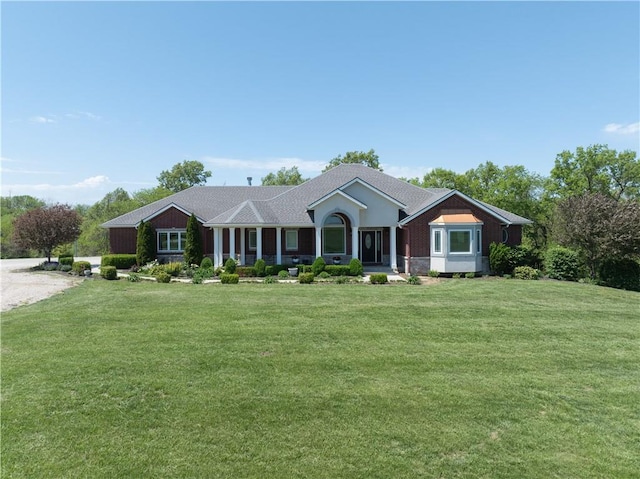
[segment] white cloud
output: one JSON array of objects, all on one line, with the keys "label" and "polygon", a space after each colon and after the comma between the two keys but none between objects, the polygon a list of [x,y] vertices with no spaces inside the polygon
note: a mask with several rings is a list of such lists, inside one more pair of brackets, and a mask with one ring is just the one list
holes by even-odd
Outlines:
[{"label": "white cloud", "polygon": [[392,176],[398,178],[402,177],[407,179],[418,178],[422,181],[423,176],[431,171],[434,168],[428,167],[407,167],[389,166],[382,164],[383,171],[387,174]]},{"label": "white cloud", "polygon": [[288,169],[296,166],[301,173],[318,173],[327,165],[326,161],[305,160],[298,158],[269,158],[261,160],[255,160],[237,159],[213,157],[206,157],[202,160],[214,168],[223,169],[231,169],[236,170],[240,169],[247,170],[260,170],[268,172],[276,171],[284,167]]},{"label": "white cloud", "polygon": [[635,123],[631,123],[626,125],[622,124],[614,123],[607,124],[604,128],[604,132],[625,135],[631,135],[636,134],[640,132],[640,121]]},{"label": "white cloud", "polygon": [[78,112],[68,113],[64,115],[64,116],[71,119],[86,119],[90,120],[97,121],[101,120],[101,116],[94,114],[90,112],[82,111],[76,111]]},{"label": "white cloud", "polygon": [[39,124],[56,123],[56,120],[50,117],[42,116],[34,116],[29,119],[30,122]]},{"label": "white cloud", "polygon": [[28,191],[43,192],[50,191],[52,192],[59,191],[95,189],[99,188],[104,185],[110,183],[109,177],[102,175],[97,176],[91,177],[74,184],[62,185],[58,184],[56,185],[48,183],[30,184],[23,184],[3,185],[4,190]]}]

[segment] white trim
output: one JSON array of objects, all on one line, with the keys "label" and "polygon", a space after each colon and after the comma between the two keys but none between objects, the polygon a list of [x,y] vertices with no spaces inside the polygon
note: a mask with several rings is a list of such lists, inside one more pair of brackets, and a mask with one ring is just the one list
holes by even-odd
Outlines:
[{"label": "white trim", "polygon": [[374,192],[378,194],[396,205],[401,208],[406,208],[406,205],[392,197],[386,193],[361,179],[357,177],[345,184],[338,189],[343,190],[356,183],[358,183],[364,186]]},{"label": "white trim", "polygon": [[[184,247],[186,243],[186,229],[178,229],[165,228],[161,229],[156,229],[156,251],[163,254],[170,253],[181,253],[184,251]],[[169,234],[171,233],[178,233],[178,249],[174,250],[170,249],[160,249],[161,242],[160,241],[160,234]],[[170,246],[170,237],[167,237],[167,245]]]},{"label": "white trim", "polygon": [[[471,255],[475,254],[473,246],[474,246],[474,228],[452,228],[447,230],[447,236],[448,244],[447,253],[450,255]],[[465,251],[452,251],[451,248],[452,243],[451,238],[451,233],[455,232],[464,232],[469,234],[469,249]]]},{"label": "white trim", "polygon": [[[181,212],[190,217],[193,213],[183,208],[172,202],[159,210],[148,216],[142,219],[142,220],[135,224],[136,229],[142,221],[146,222],[173,208],[174,208]],[[204,220],[196,215],[196,219],[202,224],[204,225]]]},{"label": "white trim", "polygon": [[[256,251],[257,249],[258,238],[257,233],[257,228],[249,228],[248,231],[248,242],[247,247],[249,251]],[[256,244],[252,245],[251,237],[253,233],[255,236],[255,243]]]},{"label": "white trim", "polygon": [[439,198],[435,201],[424,207],[417,212],[403,219],[399,224],[401,225],[405,225],[412,221],[424,213],[430,210],[439,204],[455,195],[459,196],[490,215],[507,225],[514,224],[531,224],[529,223],[513,223],[502,216],[491,210],[472,198],[457,190],[451,190],[450,192]]},{"label": "white trim", "polygon": [[[444,237],[443,232],[446,230],[443,228],[431,228],[431,255],[444,255]],[[436,233],[438,233],[440,245],[439,249],[436,249]]]},{"label": "white trim", "polygon": [[[298,229],[285,229],[285,250],[288,251],[298,251],[299,249],[299,233]],[[295,233],[295,247],[292,247],[289,245],[288,236],[289,233]]]},{"label": "white trim", "polygon": [[322,203],[335,196],[338,195],[353,203],[357,206],[362,209],[367,209],[367,205],[366,205],[353,197],[344,192],[339,189],[336,189],[314,202],[308,205],[306,209],[312,210]]}]

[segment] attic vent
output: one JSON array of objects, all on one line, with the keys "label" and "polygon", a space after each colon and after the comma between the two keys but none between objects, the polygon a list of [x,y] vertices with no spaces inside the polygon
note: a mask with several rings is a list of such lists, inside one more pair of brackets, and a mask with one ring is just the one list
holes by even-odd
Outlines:
[{"label": "attic vent", "polygon": [[247,181],[249,186],[252,186],[252,177],[247,177]]}]

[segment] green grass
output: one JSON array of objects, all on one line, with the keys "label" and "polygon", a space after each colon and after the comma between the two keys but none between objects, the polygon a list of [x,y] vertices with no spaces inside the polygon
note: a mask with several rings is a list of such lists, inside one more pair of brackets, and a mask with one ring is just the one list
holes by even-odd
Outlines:
[{"label": "green grass", "polygon": [[632,478],[640,472],[640,294],[572,283],[505,280],[444,281],[436,285],[209,285],[136,283],[91,280],[49,300],[2,314],[2,478],[129,478],[133,477],[238,478]]}]

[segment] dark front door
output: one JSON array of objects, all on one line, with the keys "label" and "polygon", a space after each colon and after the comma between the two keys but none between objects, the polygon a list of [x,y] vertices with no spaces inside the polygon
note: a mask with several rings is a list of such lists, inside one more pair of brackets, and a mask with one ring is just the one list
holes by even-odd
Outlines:
[{"label": "dark front door", "polygon": [[361,232],[361,258],[363,263],[373,264],[381,262],[381,246],[382,232],[379,230],[366,230]]}]

